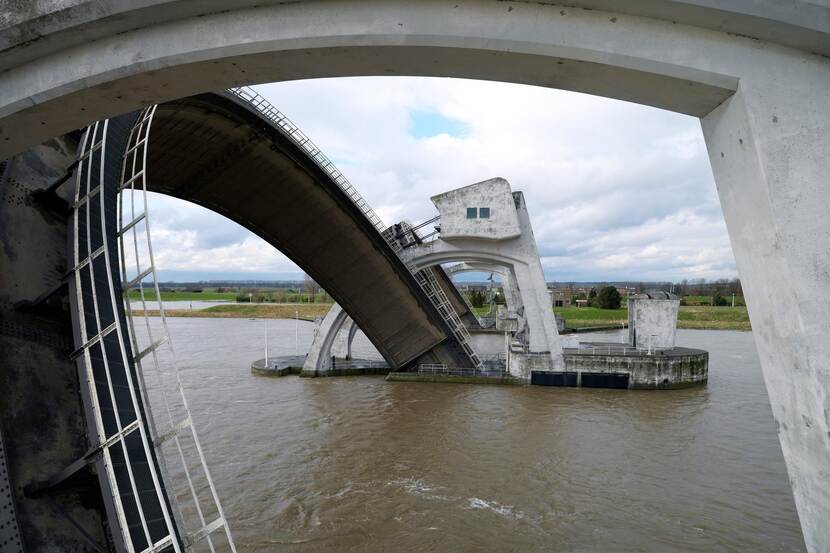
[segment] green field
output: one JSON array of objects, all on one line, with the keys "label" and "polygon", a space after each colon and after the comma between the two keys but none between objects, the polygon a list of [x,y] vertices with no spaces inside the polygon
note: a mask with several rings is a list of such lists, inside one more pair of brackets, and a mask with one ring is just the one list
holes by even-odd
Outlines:
[{"label": "green field", "polygon": [[745,306],[727,307],[697,306],[681,306],[678,316],[678,328],[717,329],[751,330],[747,309]]},{"label": "green field", "polygon": [[[173,291],[164,291],[160,293],[162,301],[215,301],[220,300],[235,301],[237,294],[236,292],[211,292],[207,291],[199,292]],[[140,294],[138,290],[132,289],[129,293],[129,300],[140,300]],[[145,289],[145,298],[154,296],[154,291]]]},{"label": "green field", "polygon": [[620,325],[627,321],[627,309],[623,308],[617,309],[603,309],[592,307],[555,307],[554,312],[565,318],[565,324],[567,328],[582,328],[609,325]]},{"label": "green field", "polygon": [[[678,328],[751,330],[747,311],[744,307],[681,306],[678,315]],[[592,307],[579,308],[573,307],[557,308],[553,311],[565,317],[565,323],[567,328],[582,328],[603,325],[621,324],[627,321],[627,309],[606,310]]]},{"label": "green field", "polygon": [[[289,319],[298,316],[309,320],[318,317],[324,317],[330,308],[332,304],[287,304],[268,303],[266,304],[238,304],[218,305],[199,310],[179,309],[165,309],[165,315],[169,317],[196,317],[219,318],[285,318]],[[158,310],[148,310],[148,316],[158,316]],[[141,314],[141,311],[133,311],[135,315]]]}]

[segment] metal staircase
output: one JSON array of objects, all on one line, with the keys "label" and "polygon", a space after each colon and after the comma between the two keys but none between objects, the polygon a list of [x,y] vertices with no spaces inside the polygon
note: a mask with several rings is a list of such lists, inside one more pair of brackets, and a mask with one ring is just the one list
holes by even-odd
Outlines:
[{"label": "metal staircase", "polygon": [[[482,362],[472,346],[469,331],[463,323],[437,280],[431,267],[419,270],[414,264],[405,262],[408,269],[449,327],[460,347],[476,368],[482,368]],[[382,233],[385,239],[400,258],[402,252],[409,245],[410,241],[419,241],[420,237],[414,227],[404,221],[387,229]]]},{"label": "metal staircase", "polygon": [[[257,92],[248,87],[230,88],[230,93],[255,108],[258,112],[278,126],[285,134],[310,155],[313,160],[322,168],[349,197],[369,220],[399,257],[405,246],[401,244],[399,233],[392,230],[395,226],[387,228],[376,214],[348,180],[311,140],[281,112]],[[419,270],[410,264],[405,263],[408,269],[448,326],[463,351],[477,369],[483,367],[479,357],[472,347],[469,333],[430,269]],[[417,239],[421,239],[414,228],[408,225],[403,234],[412,235]]]}]

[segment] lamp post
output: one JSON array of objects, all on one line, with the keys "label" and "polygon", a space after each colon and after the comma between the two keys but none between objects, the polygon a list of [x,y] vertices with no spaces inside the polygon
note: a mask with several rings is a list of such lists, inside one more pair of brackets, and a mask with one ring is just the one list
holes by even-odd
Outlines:
[{"label": "lamp post", "polygon": [[265,368],[269,368],[268,361],[268,319],[264,317],[265,327]]}]

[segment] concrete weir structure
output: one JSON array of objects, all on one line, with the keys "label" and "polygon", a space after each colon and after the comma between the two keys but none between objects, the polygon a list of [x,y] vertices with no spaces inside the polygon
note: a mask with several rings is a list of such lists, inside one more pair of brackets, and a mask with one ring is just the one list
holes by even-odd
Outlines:
[{"label": "concrete weir structure", "polygon": [[[426,242],[407,224],[399,224],[389,230],[400,245],[400,258],[414,271],[434,271],[447,297],[452,298],[453,308],[465,319],[474,349],[506,357],[507,370],[513,377],[529,380],[531,367],[543,370],[563,370],[564,364],[557,326],[529,218],[522,193],[513,191],[506,179],[494,178],[436,195],[431,198],[439,212],[432,240]],[[514,323],[507,329],[482,329],[474,315],[442,266],[448,263],[457,263],[448,269],[453,272],[488,269],[502,275],[508,307],[507,318]],[[342,307],[335,303],[323,320],[316,334],[302,372],[303,376],[322,376],[328,374],[331,361],[338,356],[334,348],[336,342],[346,340],[346,351],[353,337],[352,326],[347,337],[341,337],[350,318]]]},{"label": "concrete weir structure", "polygon": [[[56,0],[48,2],[9,0],[0,23],[0,158],[6,158],[94,121],[158,102],[247,83],[352,75],[434,75],[500,80],[579,91],[640,103],[700,118],[754,333],[807,547],[812,553],[830,549],[830,343],[829,335],[830,225],[827,179],[830,165],[830,5],[809,0],[666,0],[569,0],[565,2],[398,0],[322,0],[299,2],[184,0]],[[29,281],[40,260],[16,258],[16,283]]]}]

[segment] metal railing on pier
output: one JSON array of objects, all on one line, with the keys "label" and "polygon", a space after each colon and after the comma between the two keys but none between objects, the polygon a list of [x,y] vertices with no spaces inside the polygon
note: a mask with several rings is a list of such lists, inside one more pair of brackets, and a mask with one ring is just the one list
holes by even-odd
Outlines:
[{"label": "metal railing on pier", "polygon": [[389,364],[383,360],[350,359],[331,359],[329,369],[390,369]]},{"label": "metal railing on pier", "polygon": [[277,125],[288,137],[305,151],[333,180],[349,197],[370,221],[380,234],[387,228],[380,218],[343,174],[334,164],[312,141],[308,136],[304,133],[283,113],[257,92],[249,87],[238,87],[227,90],[253,107],[262,115]]},{"label": "metal railing on pier", "polygon": [[478,368],[451,368],[444,364],[422,364],[418,366],[418,374],[425,375],[438,375],[453,376],[476,377],[488,377],[499,378],[508,376],[507,370],[501,368],[496,369]]}]

